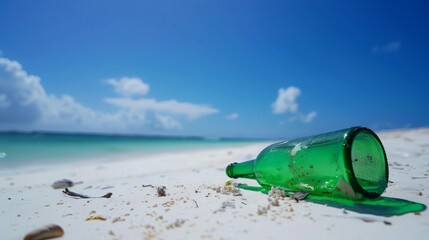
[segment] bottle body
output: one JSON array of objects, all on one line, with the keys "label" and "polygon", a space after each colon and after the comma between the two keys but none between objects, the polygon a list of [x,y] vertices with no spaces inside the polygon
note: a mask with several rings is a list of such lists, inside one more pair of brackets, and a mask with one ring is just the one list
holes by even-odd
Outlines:
[{"label": "bottle body", "polygon": [[[255,178],[262,187],[270,188],[272,186],[283,188],[287,191],[302,191],[318,195],[325,195],[344,198],[361,199],[366,197],[373,198],[380,196],[387,186],[388,179],[387,158],[380,140],[370,129],[362,127],[351,128],[273,144],[264,149],[255,160],[246,162],[246,166],[238,164],[231,166],[230,173],[226,173],[231,177]],[[242,174],[235,175],[231,173],[233,167]],[[253,163],[253,170],[249,167]],[[252,174],[245,173],[252,170]]]}]

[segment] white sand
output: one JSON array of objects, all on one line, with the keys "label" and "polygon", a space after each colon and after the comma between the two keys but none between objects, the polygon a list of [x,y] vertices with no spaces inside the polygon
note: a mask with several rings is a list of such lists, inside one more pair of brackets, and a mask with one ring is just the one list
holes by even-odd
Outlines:
[{"label": "white sand", "polygon": [[[230,163],[253,159],[269,143],[261,143],[247,146],[221,149],[152,156],[145,159],[131,159],[121,162],[93,163],[76,165],[52,166],[37,171],[17,170],[0,171],[0,239],[22,239],[26,233],[36,228],[52,223],[60,225],[65,231],[64,239],[268,239],[377,239],[423,239],[429,236],[429,214],[427,210],[417,215],[412,213],[400,216],[386,217],[361,214],[323,205],[302,201],[298,203],[287,198],[279,201],[279,206],[272,206],[268,209],[263,208],[270,205],[266,195],[256,192],[241,190],[242,196],[228,195],[216,192],[216,188],[223,187],[228,178],[223,169]],[[429,205],[429,129],[417,129],[415,130],[393,131],[379,134],[388,154],[391,182],[383,196],[400,198]],[[69,189],[72,191],[93,196],[100,196],[108,192],[113,192],[112,198],[82,199],[75,199],[65,195],[51,187],[52,182],[64,178],[84,182]],[[158,198],[156,188],[142,187],[149,184],[155,186],[165,186],[167,196]],[[105,221],[97,220],[85,221],[92,211],[108,219]],[[238,180],[255,186],[256,182]],[[371,222],[362,221],[361,218],[372,220]]]}]

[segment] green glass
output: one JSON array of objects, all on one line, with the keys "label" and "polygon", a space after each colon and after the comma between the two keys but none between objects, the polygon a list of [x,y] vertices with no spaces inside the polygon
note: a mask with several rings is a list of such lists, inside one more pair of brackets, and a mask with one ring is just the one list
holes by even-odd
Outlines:
[{"label": "green glass", "polygon": [[255,159],[241,163],[232,163],[226,169],[226,174],[232,178],[242,178],[255,179],[264,188],[269,190],[272,186],[279,187],[290,192],[303,191],[311,194],[342,198],[354,199],[377,198],[383,193],[387,186],[388,180],[388,167],[386,154],[380,140],[372,130],[364,127],[353,127],[347,129],[276,143],[265,148]]}]

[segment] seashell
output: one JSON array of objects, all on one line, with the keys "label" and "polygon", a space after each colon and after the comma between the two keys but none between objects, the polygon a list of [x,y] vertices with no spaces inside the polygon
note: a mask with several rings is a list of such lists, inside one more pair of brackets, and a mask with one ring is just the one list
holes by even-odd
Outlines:
[{"label": "seashell", "polygon": [[52,225],[48,225],[44,227],[36,229],[32,231],[25,235],[24,240],[41,240],[54,238],[61,237],[64,235],[64,231],[63,230],[60,226],[53,224]]},{"label": "seashell", "polygon": [[61,179],[63,180],[59,180],[55,182],[51,185],[53,187],[51,188],[57,189],[61,189],[74,186],[75,183],[72,181],[68,179]]},{"label": "seashell", "polygon": [[98,220],[104,221],[108,220],[104,217],[100,215],[92,215],[88,216],[85,220],[85,221]]}]

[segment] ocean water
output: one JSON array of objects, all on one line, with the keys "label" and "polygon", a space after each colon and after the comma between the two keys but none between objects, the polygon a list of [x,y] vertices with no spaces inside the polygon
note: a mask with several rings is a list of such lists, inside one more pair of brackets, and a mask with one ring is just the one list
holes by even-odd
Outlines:
[{"label": "ocean water", "polygon": [[144,156],[160,153],[171,153],[182,151],[197,149],[217,148],[229,146],[236,146],[248,144],[257,140],[237,139],[208,139],[196,137],[133,136],[119,135],[75,134],[50,133],[36,132],[32,133],[10,132],[0,132],[0,169],[11,168],[17,168],[27,166],[47,165],[51,164],[93,160],[100,161],[119,161],[125,157]]}]

